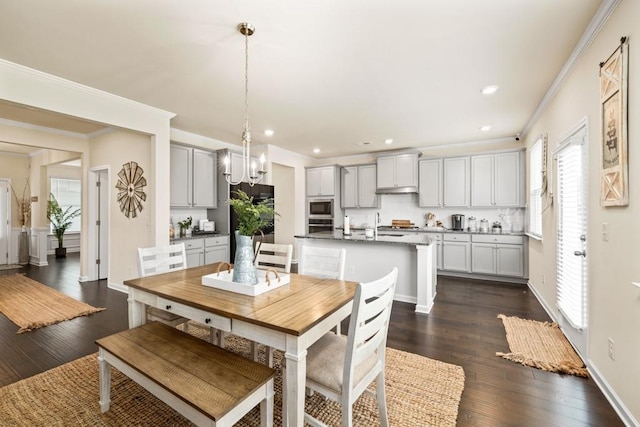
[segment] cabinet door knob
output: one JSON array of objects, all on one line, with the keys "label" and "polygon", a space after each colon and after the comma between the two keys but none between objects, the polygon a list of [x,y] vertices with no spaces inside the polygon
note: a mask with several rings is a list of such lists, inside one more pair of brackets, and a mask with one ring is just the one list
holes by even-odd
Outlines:
[{"label": "cabinet door knob", "polygon": [[166,305],[166,310],[170,310],[172,306],[170,305]]},{"label": "cabinet door knob", "polygon": [[210,318],[206,318],[205,321],[206,324],[208,324],[212,321],[211,320]]}]

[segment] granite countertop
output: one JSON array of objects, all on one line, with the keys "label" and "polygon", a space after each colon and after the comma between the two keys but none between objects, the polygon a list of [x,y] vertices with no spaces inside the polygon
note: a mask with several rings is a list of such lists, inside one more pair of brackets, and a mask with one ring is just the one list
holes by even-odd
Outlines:
[{"label": "granite countertop", "polygon": [[426,233],[405,232],[401,230],[389,230],[379,231],[378,237],[366,237],[364,231],[354,230],[351,235],[344,235],[342,230],[337,230],[333,232],[322,232],[303,235],[295,235],[296,238],[349,241],[361,243],[375,243],[411,245],[428,245],[437,241]]},{"label": "granite countertop", "polygon": [[206,232],[194,234],[188,237],[175,237],[172,239],[170,239],[170,242],[175,242],[191,240],[196,239],[200,239],[204,238],[213,237],[227,236],[230,234],[228,233],[222,233],[217,231],[215,232]]},{"label": "granite countertop", "polygon": [[[516,236],[523,236],[525,235],[524,231],[515,231],[507,232],[503,231],[502,233],[483,232],[477,231],[473,232],[466,230],[465,231],[453,230],[442,227],[428,227],[408,229],[404,229],[394,228],[390,226],[378,226],[379,233],[380,231],[387,232],[391,232],[389,231],[404,233],[446,233],[469,234],[498,234]],[[364,228],[355,228],[351,227],[351,230],[364,230]],[[338,230],[342,230],[341,226],[340,228],[335,229]]]}]

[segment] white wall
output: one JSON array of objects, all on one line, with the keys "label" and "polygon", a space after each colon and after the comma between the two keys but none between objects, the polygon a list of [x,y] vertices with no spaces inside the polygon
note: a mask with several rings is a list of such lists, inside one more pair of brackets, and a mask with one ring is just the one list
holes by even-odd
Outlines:
[{"label": "white wall", "polygon": [[[152,142],[149,136],[123,130],[119,130],[100,135],[91,140],[91,154],[89,160],[89,167],[108,166],[110,170],[109,233],[109,266],[108,279],[110,284],[121,285],[124,280],[137,277],[137,247],[155,246],[155,231],[153,226],[155,214],[155,197],[151,151]],[[143,210],[134,218],[128,218],[121,212],[117,197],[116,185],[119,179],[117,174],[122,168],[124,164],[134,160],[143,169],[147,184],[144,190],[147,196],[146,200],[143,204]],[[168,218],[164,229],[168,241]]]},{"label": "white wall", "polygon": [[[534,125],[526,138],[526,144],[529,148],[539,134],[547,133],[550,152],[578,122],[586,116],[589,122],[589,169],[588,234],[587,238],[589,302],[588,363],[596,377],[621,404],[620,410],[624,411],[629,423],[640,424],[640,400],[637,393],[637,386],[640,382],[640,332],[640,289],[632,286],[631,281],[640,281],[640,264],[637,257],[640,240],[640,177],[639,173],[640,157],[637,147],[640,136],[638,125],[640,96],[639,74],[640,64],[640,2],[633,0],[623,0],[619,5],[581,58],[556,96]],[[600,207],[600,113],[598,64],[607,59],[618,46],[622,36],[629,36],[629,173],[629,207]],[[554,205],[543,214],[543,242],[529,239],[530,267],[530,284],[552,310],[556,313],[556,210]],[[612,361],[608,356],[608,338],[614,339],[616,358]],[[600,235],[603,222],[609,226],[609,239],[606,243]],[[551,184],[555,184],[554,162],[550,160]]]}]

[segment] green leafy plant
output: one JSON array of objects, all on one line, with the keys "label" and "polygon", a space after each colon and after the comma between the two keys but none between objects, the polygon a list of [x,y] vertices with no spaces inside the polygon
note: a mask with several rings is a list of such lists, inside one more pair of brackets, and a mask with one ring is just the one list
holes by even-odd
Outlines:
[{"label": "green leafy plant", "polygon": [[182,221],[179,221],[178,224],[181,230],[185,230],[191,227],[192,222],[192,218],[190,215],[188,218]]},{"label": "green leafy plant", "polygon": [[58,241],[59,248],[63,248],[63,236],[66,231],[73,223],[73,219],[80,215],[80,208],[74,209],[70,206],[63,210],[53,194],[51,193],[48,201],[47,202],[47,219],[52,224],[53,232]]},{"label": "green leafy plant", "polygon": [[273,204],[273,198],[263,200],[256,204],[253,201],[253,197],[249,197],[244,191],[239,190],[232,192],[238,196],[229,200],[229,204],[234,210],[238,219],[238,230],[240,235],[253,236],[259,230],[267,226],[272,224],[272,220],[277,214],[272,206]]}]

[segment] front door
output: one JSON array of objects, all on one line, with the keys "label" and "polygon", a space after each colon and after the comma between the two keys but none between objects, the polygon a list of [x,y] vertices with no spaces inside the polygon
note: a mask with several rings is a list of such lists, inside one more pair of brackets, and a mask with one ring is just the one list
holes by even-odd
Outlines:
[{"label": "front door", "polygon": [[588,162],[586,140],[586,123],[559,144],[556,152],[558,217],[557,262],[557,303],[559,311],[558,319],[562,330],[581,356],[586,361],[588,345],[587,339],[588,335],[588,297],[587,268],[588,262],[587,239],[587,184]]}]

